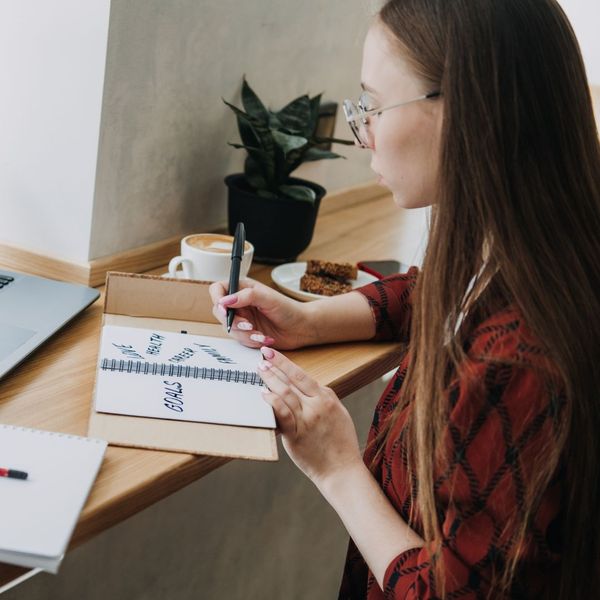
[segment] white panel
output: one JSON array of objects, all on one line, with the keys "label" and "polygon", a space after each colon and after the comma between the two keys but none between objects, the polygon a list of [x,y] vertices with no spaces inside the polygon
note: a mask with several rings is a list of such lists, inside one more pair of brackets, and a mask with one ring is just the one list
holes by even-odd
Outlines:
[{"label": "white panel", "polygon": [[87,261],[88,255],[108,28],[110,0],[2,0],[0,7],[0,241],[77,261]]}]

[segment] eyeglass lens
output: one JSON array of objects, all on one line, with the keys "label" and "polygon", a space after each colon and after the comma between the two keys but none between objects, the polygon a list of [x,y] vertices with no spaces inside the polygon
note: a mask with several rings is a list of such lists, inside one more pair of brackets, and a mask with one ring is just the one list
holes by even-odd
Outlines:
[{"label": "eyeglass lens", "polygon": [[346,100],[343,105],[344,110],[349,125],[356,139],[361,146],[368,146],[368,136],[365,125],[365,119],[363,115],[364,110],[360,102],[358,108],[352,101]]}]

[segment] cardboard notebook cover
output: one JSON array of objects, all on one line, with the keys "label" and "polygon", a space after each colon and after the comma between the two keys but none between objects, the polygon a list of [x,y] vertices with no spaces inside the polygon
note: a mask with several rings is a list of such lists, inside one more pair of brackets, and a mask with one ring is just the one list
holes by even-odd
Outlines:
[{"label": "cardboard notebook cover", "polygon": [[[275,431],[271,429],[202,423],[102,413],[95,411],[96,385],[88,432],[88,436],[106,440],[113,445],[198,454],[273,461],[278,459]],[[184,330],[191,334],[226,337],[222,327],[212,314],[212,304],[208,291],[209,283],[189,280],[178,280],[146,275],[111,272],[107,274],[103,323],[130,327],[153,328],[176,332]]]}]

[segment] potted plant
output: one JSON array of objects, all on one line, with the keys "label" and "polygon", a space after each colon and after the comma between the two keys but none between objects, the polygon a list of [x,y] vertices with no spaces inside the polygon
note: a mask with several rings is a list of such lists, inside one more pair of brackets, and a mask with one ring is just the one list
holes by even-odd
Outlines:
[{"label": "potted plant", "polygon": [[274,263],[293,261],[310,243],[321,200],[327,190],[313,182],[291,177],[291,173],[304,162],[343,157],[322,147],[328,143],[353,144],[353,141],[317,136],[321,95],[311,98],[307,95],[300,96],[278,111],[268,110],[244,78],[241,93],[243,110],[223,100],[236,114],[241,143],[229,143],[235,148],[247,151],[243,173],[229,175],[224,179],[228,189],[228,220],[230,234],[238,222],[244,222],[248,240],[255,246],[255,261]]}]

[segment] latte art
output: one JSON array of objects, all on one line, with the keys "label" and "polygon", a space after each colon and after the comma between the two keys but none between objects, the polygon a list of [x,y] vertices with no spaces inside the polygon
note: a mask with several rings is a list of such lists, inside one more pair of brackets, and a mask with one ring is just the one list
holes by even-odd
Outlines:
[{"label": "latte art", "polygon": [[[198,234],[198,235],[187,237],[186,242],[192,247],[204,251],[209,252],[231,254],[233,243],[233,237],[231,236],[216,234]],[[249,250],[250,246],[246,241],[245,251]]]}]

